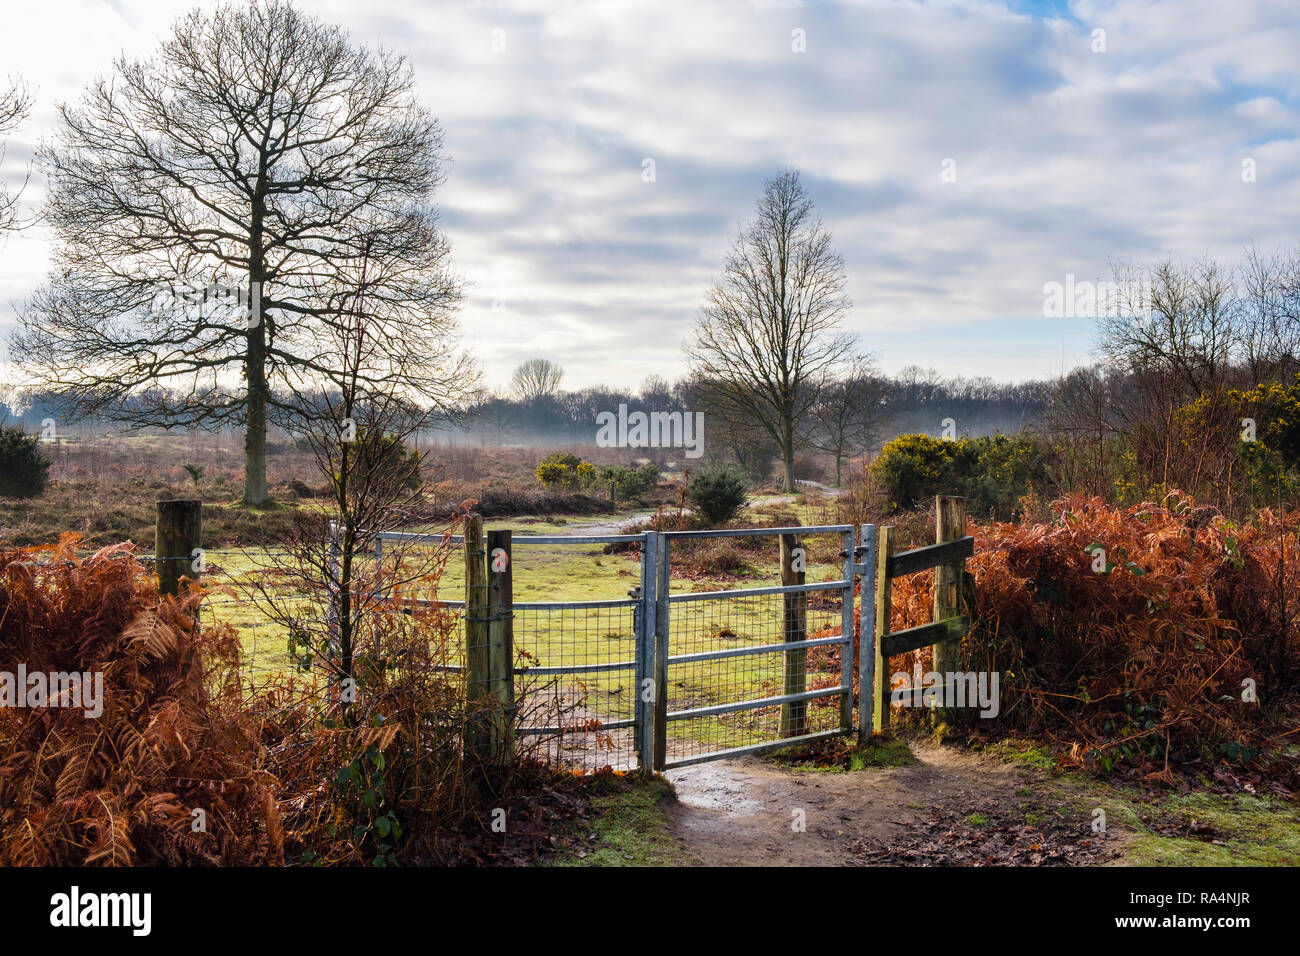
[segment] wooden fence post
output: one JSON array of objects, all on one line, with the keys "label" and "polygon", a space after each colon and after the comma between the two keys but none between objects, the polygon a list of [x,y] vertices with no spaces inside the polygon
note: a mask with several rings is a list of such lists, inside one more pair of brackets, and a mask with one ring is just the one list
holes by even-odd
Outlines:
[{"label": "wooden fence post", "polygon": [[511,553],[512,531],[496,530],[487,533],[488,583],[488,667],[489,693],[497,698],[492,718],[489,748],[492,757],[500,761],[512,759],[514,750],[513,727],[515,712],[513,669],[513,590]]},{"label": "wooden fence post", "polygon": [[[964,560],[958,559],[954,562],[936,565],[934,573],[934,605],[933,620],[938,622],[961,615]],[[936,500],[936,545],[960,539],[965,536],[966,514],[966,498],[938,496]],[[940,677],[944,691],[940,703],[952,702],[952,682],[960,664],[960,638],[935,643],[933,649],[933,669]],[[937,707],[931,710],[931,724],[936,727],[949,719],[947,707]]]},{"label": "wooden fence post", "polygon": [[201,501],[192,499],[160,500],[156,502],[157,511],[155,545],[155,564],[160,593],[175,595],[179,593],[179,583],[182,576],[197,582],[200,573],[195,569],[196,557],[193,552],[201,547]]},{"label": "wooden fence post", "polygon": [[[781,534],[780,540],[781,582],[783,586],[805,584],[806,554],[798,537],[792,534]],[[783,593],[783,611],[784,641],[788,643],[806,641],[807,592]],[[784,653],[784,695],[799,694],[806,692],[807,648],[803,647]],[[780,719],[781,737],[800,736],[806,732],[807,700],[782,702]]]},{"label": "wooden fence post", "polygon": [[490,756],[491,733],[484,699],[490,693],[491,679],[489,644],[489,603],[486,556],[484,548],[482,516],[474,514],[467,517],[464,531],[465,583],[465,624],[466,690],[469,712],[466,730],[466,748],[470,753],[485,758]]},{"label": "wooden fence post", "polygon": [[877,530],[877,568],[876,572],[874,662],[875,685],[872,696],[872,728],[875,733],[887,733],[890,721],[891,677],[889,670],[889,657],[884,654],[884,640],[890,629],[891,601],[891,582],[889,561],[894,552],[894,529],[888,525]]},{"label": "wooden fence post", "polygon": [[875,525],[866,524],[861,527],[861,544],[863,555],[858,602],[857,642],[858,690],[858,744],[861,748],[869,743],[872,735],[876,679],[876,660],[877,654],[875,615],[877,529]]}]

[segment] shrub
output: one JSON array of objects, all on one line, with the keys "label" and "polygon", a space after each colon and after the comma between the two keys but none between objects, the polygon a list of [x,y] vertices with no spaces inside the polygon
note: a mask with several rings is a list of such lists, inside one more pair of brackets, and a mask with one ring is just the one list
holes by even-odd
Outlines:
[{"label": "shrub", "polygon": [[920,433],[901,435],[884,445],[872,465],[873,474],[880,481],[894,508],[898,510],[911,510],[921,501],[939,494],[958,494],[960,484],[956,476],[956,459],[963,446],[960,442],[939,439]]},{"label": "shrub", "polygon": [[746,501],[748,486],[745,477],[735,469],[724,467],[704,470],[691,479],[688,489],[688,494],[691,505],[707,523],[713,526],[724,524],[736,516]]},{"label": "shrub", "polygon": [[371,433],[359,428],[355,442],[351,443],[349,486],[354,490],[366,487],[373,481],[376,485],[393,486],[415,490],[419,489],[421,482],[420,468],[422,457],[419,452],[408,450],[403,439],[395,435]]},{"label": "shrub", "polygon": [[[962,642],[962,669],[1000,673],[1000,711],[995,719],[977,719],[969,710],[954,717],[972,730],[1053,740],[1065,749],[1067,762],[1109,770],[1125,765],[1160,773],[1166,762],[1249,762],[1251,753],[1267,753],[1274,722],[1284,716],[1282,697],[1253,703],[1242,697],[1247,677],[1262,687],[1286,687],[1293,681],[1300,644],[1294,617],[1280,627],[1283,604],[1294,609],[1298,586],[1296,529],[1300,514],[1283,519],[1264,511],[1251,526],[1237,526],[1174,495],[1162,506],[1150,503],[1115,509],[1098,498],[1073,497],[1052,502],[1052,520],[1038,524],[995,524],[975,530],[976,554],[967,562],[974,579],[972,629]],[[931,571],[894,581],[890,628],[897,630],[929,622],[933,608]],[[918,655],[923,663],[931,653],[928,649],[895,658],[891,669],[908,673]],[[1096,570],[1096,548],[1107,551],[1104,570]]]},{"label": "shrub", "polygon": [[1204,498],[1210,495],[1219,503],[1243,514],[1263,505],[1294,502],[1300,491],[1300,376],[1294,384],[1266,383],[1244,391],[1232,389],[1206,392],[1177,411],[1172,432],[1177,441],[1170,443],[1160,430],[1147,438],[1144,445],[1156,444],[1156,452],[1141,456],[1142,441],[1124,449],[1119,489],[1124,500],[1160,496],[1154,475]]},{"label": "shrub", "polygon": [[949,494],[968,497],[971,516],[982,515],[1008,520],[1014,516],[1021,497],[1037,491],[1051,491],[1047,470],[1049,447],[1041,438],[1026,432],[1012,436],[999,435],[957,440],[941,440],[922,434],[901,435],[884,446],[872,465],[872,474],[880,483],[896,511],[911,510],[936,495]]},{"label": "shrub", "polygon": [[600,469],[599,477],[602,482],[607,483],[613,482],[615,487],[615,498],[621,500],[638,499],[659,485],[660,473],[658,466],[652,462],[639,467],[619,466],[605,467]]},{"label": "shrub", "polygon": [[547,489],[562,489],[574,491],[590,487],[596,481],[598,474],[597,468],[592,464],[570,453],[558,452],[545,456],[535,470],[536,479]]},{"label": "shrub", "polygon": [[956,463],[970,468],[962,483],[962,491],[969,500],[968,510],[973,515],[991,515],[1000,520],[1011,520],[1020,508],[1020,499],[1030,494],[1043,492],[1055,495],[1047,471],[1049,447],[1041,438],[1026,432],[1011,436],[999,435],[965,440]]},{"label": "shrub", "polygon": [[40,495],[45,490],[51,461],[40,452],[38,436],[27,434],[18,426],[0,428],[0,496],[15,498],[32,498]]},{"label": "shrub", "polygon": [[[587,514],[606,509],[607,503],[565,488],[541,489],[534,487],[519,487],[507,484],[487,486],[471,493],[468,499],[477,502],[473,509],[485,517],[507,517],[555,514]],[[460,508],[460,500],[453,500],[439,506],[435,513],[440,517],[448,517]]]},{"label": "shrub", "polygon": [[1290,385],[1271,383],[1243,392],[1230,392],[1229,397],[1235,408],[1232,425],[1235,429],[1245,417],[1257,420],[1258,434],[1253,442],[1241,441],[1239,434],[1235,436],[1244,494],[1256,501],[1294,500],[1300,489],[1300,419],[1300,374]]}]

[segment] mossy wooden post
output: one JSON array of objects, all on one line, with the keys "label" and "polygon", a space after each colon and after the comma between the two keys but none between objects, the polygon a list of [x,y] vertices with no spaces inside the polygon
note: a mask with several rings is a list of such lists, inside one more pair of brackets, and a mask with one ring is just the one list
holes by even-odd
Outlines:
[{"label": "mossy wooden post", "polygon": [[474,514],[467,517],[464,532],[465,580],[465,623],[466,692],[468,701],[467,750],[472,754],[486,759],[491,757],[490,702],[485,700],[492,688],[490,663],[489,606],[486,553],[484,549],[482,516]]},{"label": "mossy wooden post", "polygon": [[874,678],[875,685],[872,695],[872,722],[873,733],[888,733],[890,719],[891,679],[889,668],[889,659],[884,653],[884,640],[890,629],[892,580],[890,576],[889,561],[894,552],[894,529],[888,525],[877,530],[877,561],[875,603]]},{"label": "mossy wooden post", "polygon": [[[806,554],[798,537],[792,534],[781,534],[780,540],[781,582],[783,586],[804,585],[806,578]],[[806,640],[807,592],[783,593],[784,642],[801,642]],[[806,690],[807,648],[801,647],[784,653],[784,695],[803,694]],[[807,700],[782,702],[780,719],[781,737],[799,736],[806,732]]]},{"label": "mossy wooden post", "polygon": [[515,713],[513,670],[513,592],[511,551],[512,531],[496,530],[487,533],[488,589],[488,669],[489,693],[497,698],[491,717],[491,732],[489,747],[492,758],[506,762],[514,756],[513,724]]},{"label": "mossy wooden post", "polygon": [[155,561],[160,593],[175,595],[179,593],[180,579],[186,577],[194,581],[199,578],[198,556],[193,553],[201,547],[201,501],[192,499],[160,500],[156,502],[157,511],[155,545]]},{"label": "mossy wooden post", "polygon": [[[934,573],[934,603],[933,620],[937,622],[960,616],[963,612],[961,607],[964,561],[959,559],[951,563],[936,565]],[[965,536],[966,514],[966,498],[938,496],[936,500],[936,545],[960,539]],[[940,677],[944,691],[943,704],[953,700],[951,684],[960,665],[960,638],[935,643],[933,647],[933,669]],[[950,716],[948,708],[940,706],[931,710],[931,724],[936,727],[948,720]]]}]

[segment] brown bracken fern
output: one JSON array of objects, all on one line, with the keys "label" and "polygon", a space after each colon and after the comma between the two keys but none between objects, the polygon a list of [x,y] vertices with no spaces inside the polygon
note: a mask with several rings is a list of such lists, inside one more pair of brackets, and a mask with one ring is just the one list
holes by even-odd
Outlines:
[{"label": "brown bracken fern", "polygon": [[69,534],[50,547],[0,552],[0,671],[102,672],[103,713],[94,718],[73,707],[0,707],[0,865],[239,865],[283,862],[283,842],[271,775],[259,767],[260,744],[242,704],[237,678],[239,642],[229,626],[198,626],[194,612],[204,594],[197,587],[178,597],[159,595],[153,575],[137,560],[132,545],[111,546],[83,559],[76,555],[77,536]]}]

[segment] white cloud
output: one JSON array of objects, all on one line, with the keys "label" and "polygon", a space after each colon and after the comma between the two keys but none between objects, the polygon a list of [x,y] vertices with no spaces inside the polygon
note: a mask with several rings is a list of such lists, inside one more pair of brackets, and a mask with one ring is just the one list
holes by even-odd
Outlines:
[{"label": "white cloud", "polygon": [[[453,166],[440,200],[459,270],[473,283],[463,316],[467,336],[499,383],[522,358],[545,354],[567,366],[567,383],[638,382],[647,374],[678,375],[682,342],[740,220],[748,217],[764,178],[784,163],[799,167],[849,266],[853,327],[887,345],[886,367],[929,361],[933,324],[971,347],[947,349],[943,369],[1021,378],[1058,371],[1062,355],[1050,326],[1038,337],[1000,335],[1005,320],[1041,315],[1041,285],[1056,278],[1105,274],[1108,260],[1209,253],[1234,257],[1249,240],[1266,246],[1298,238],[1294,212],[1300,200],[1300,108],[1293,56],[1300,47],[1300,13],[1279,4],[1201,0],[1072,2],[1068,16],[1044,20],[993,2],[789,4],[614,3],[449,3],[398,8],[332,0],[304,6],[351,29],[359,41],[385,44],[411,57],[424,99],[443,122]],[[119,14],[106,4],[57,1],[15,11],[17,23],[0,42],[0,57],[40,89],[41,109],[9,150],[16,157],[53,127],[52,100],[72,96],[121,50],[147,52],[188,4],[133,2]],[[0,299],[21,297],[45,266],[45,242],[37,230],[10,240],[0,264]],[[1090,50],[1095,25],[1107,30],[1107,53]],[[955,159],[957,182],[940,182],[940,162]],[[1240,162],[1255,159],[1257,182],[1241,183]],[[806,31],[807,53],[790,50],[793,28]],[[640,179],[645,157],[655,159],[656,182]],[[1077,354],[1077,327],[1058,330]],[[493,52],[494,29],[504,31],[505,52]]]}]

